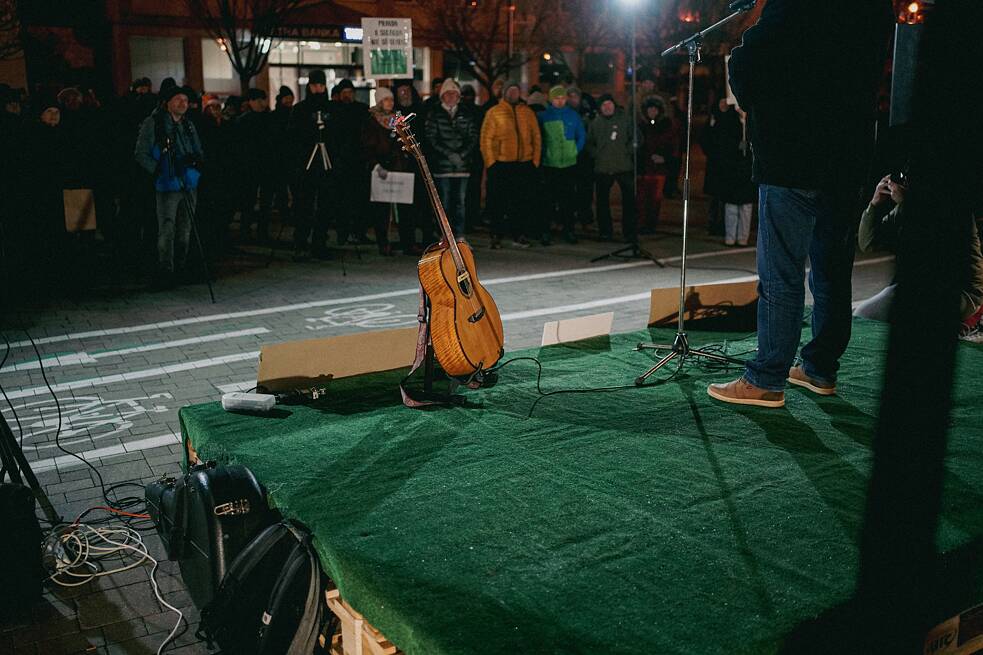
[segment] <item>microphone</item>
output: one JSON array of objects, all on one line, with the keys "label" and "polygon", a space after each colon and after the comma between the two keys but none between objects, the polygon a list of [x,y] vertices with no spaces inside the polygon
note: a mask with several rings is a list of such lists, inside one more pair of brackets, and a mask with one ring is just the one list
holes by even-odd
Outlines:
[{"label": "microphone", "polygon": [[756,4],[758,0],[735,0],[728,5],[728,10],[733,11],[742,12],[751,10]]}]

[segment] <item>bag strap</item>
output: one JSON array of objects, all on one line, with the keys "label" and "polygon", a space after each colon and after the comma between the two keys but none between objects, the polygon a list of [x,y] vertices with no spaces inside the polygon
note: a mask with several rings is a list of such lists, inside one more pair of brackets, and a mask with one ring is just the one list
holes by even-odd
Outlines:
[{"label": "bag strap", "polygon": [[418,318],[419,324],[415,358],[410,370],[406,376],[400,383],[399,388],[404,406],[411,408],[419,408],[439,404],[432,401],[414,398],[407,390],[405,386],[410,377],[422,366],[426,358],[430,334],[429,329],[429,315],[427,298],[421,284],[419,291]]},{"label": "bag strap", "polygon": [[310,543],[310,536],[287,524],[288,529],[298,541],[288,557],[271,592],[267,608],[263,616],[264,627],[257,652],[262,655],[266,652],[267,642],[270,633],[269,626],[275,622],[286,594],[305,565],[308,567],[308,583],[304,611],[285,655],[310,655],[314,649],[323,615],[323,604],[320,600],[320,589],[321,572],[319,561]]}]

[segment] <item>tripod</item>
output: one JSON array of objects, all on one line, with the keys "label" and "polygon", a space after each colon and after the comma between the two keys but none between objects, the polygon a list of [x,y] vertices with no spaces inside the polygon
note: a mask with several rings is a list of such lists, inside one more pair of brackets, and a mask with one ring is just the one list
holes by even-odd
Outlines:
[{"label": "tripod", "polygon": [[13,433],[5,419],[0,415],[0,461],[2,461],[2,470],[0,470],[0,481],[2,481],[4,470],[15,484],[23,484],[22,478],[29,486],[48,520],[53,525],[63,524],[63,518],[56,512],[29,465]]},{"label": "tripod", "polygon": [[213,290],[210,273],[198,228],[195,201],[185,183],[183,176],[176,174],[173,147],[170,137],[165,137],[165,152],[168,159],[169,169],[177,180],[185,201],[186,209],[200,257],[211,302],[215,305],[216,299]]},{"label": "tripod", "polygon": [[637,386],[642,386],[648,378],[671,361],[677,358],[681,359],[680,366],[690,357],[702,358],[721,363],[743,364],[744,362],[735,358],[690,347],[685,328],[685,315],[688,221],[691,197],[691,157],[693,110],[694,68],[701,60],[701,49],[705,35],[719,28],[731,20],[754,7],[756,0],[738,0],[730,4],[733,13],[723,19],[662,52],[663,57],[683,48],[687,51],[689,62],[686,151],[684,186],[682,252],[680,269],[679,308],[677,320],[677,333],[671,345],[665,344],[639,343],[637,349],[669,350],[670,352],[634,381]]},{"label": "tripod", "polygon": [[665,264],[648,251],[641,247],[636,240],[619,249],[612,252],[601,255],[590,260],[590,264],[607,259],[615,258],[624,259],[649,259],[661,268],[665,268]]}]

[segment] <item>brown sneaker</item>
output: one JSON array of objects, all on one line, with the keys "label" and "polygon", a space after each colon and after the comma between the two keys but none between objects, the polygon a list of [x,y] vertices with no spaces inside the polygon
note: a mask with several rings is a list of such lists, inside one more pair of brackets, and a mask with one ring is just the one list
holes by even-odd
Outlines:
[{"label": "brown sneaker", "polygon": [[745,405],[750,405],[773,408],[779,408],[785,406],[784,391],[768,391],[757,387],[742,377],[737,380],[723,384],[709,384],[707,391],[710,396],[718,400],[729,403]]},{"label": "brown sneaker", "polygon": [[797,366],[789,369],[788,382],[795,385],[803,387],[819,395],[826,396],[834,395],[836,392],[836,388],[835,384],[821,382],[807,375],[802,366]]}]

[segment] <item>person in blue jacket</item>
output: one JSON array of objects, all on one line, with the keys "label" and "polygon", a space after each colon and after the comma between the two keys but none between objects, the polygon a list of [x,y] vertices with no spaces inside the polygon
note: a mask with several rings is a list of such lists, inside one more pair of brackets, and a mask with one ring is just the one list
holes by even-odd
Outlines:
[{"label": "person in blue jacket", "polygon": [[156,193],[158,228],[158,275],[155,286],[165,287],[173,284],[175,272],[184,272],[192,226],[190,215],[194,208],[203,155],[202,146],[194,124],[185,116],[192,93],[188,88],[175,86],[168,89],[161,94],[162,105],[141,123],[134,154],[137,163],[153,176]]},{"label": "person in blue jacket", "polygon": [[548,204],[542,228],[542,243],[547,246],[551,241],[551,223],[555,222],[562,225],[564,239],[569,243],[577,243],[574,229],[576,214],[576,167],[579,153],[583,150],[586,140],[586,133],[583,122],[576,111],[567,106],[567,89],[560,84],[549,89],[549,104],[544,111],[537,113],[542,135],[542,169]]}]

